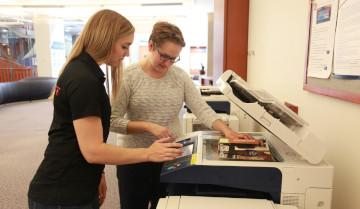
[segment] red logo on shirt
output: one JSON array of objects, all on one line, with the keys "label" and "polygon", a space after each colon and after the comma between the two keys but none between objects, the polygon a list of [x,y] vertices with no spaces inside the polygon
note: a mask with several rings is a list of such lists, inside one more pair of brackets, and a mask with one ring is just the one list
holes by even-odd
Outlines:
[{"label": "red logo on shirt", "polygon": [[62,89],[58,86],[56,86],[55,91],[55,96],[58,96],[60,93],[60,89]]}]

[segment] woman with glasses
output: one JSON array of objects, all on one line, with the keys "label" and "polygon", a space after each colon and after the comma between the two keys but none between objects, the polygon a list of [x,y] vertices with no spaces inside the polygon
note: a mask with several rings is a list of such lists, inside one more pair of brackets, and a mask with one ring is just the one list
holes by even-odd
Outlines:
[{"label": "woman with glasses", "polygon": [[[216,114],[206,103],[201,97],[199,92],[188,74],[182,69],[173,64],[180,60],[180,53],[185,44],[182,33],[178,27],[172,24],[165,22],[159,22],[154,25],[148,43],[149,54],[138,63],[128,67],[124,74],[124,79],[120,88],[118,96],[114,99],[111,120],[111,130],[120,133],[128,135],[118,140],[118,144],[127,147],[147,147],[156,140],[165,137],[170,137],[174,139],[180,135],[179,114],[184,102],[203,123],[210,128],[221,131],[230,139],[237,139],[246,137],[231,130]],[[150,208],[155,209],[159,198],[164,190],[163,186],[159,182],[160,174],[162,163],[140,163],[131,165],[123,165],[117,167],[117,174],[119,186],[120,200],[121,209],[145,209]]]}]

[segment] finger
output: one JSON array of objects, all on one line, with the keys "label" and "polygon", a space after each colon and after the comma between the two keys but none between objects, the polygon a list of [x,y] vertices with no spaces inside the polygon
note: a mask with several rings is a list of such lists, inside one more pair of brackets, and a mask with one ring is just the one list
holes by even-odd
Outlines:
[{"label": "finger", "polygon": [[183,147],[183,144],[179,143],[170,143],[170,147],[175,148],[179,148]]},{"label": "finger", "polygon": [[175,157],[170,157],[172,156],[165,154],[167,153],[163,153],[163,154],[157,156],[156,160],[154,160],[158,162],[162,162],[169,161],[175,159]]},{"label": "finger", "polygon": [[182,154],[183,153],[182,150],[178,149],[168,149],[167,152],[168,153],[172,155],[177,157],[178,156]]},{"label": "finger", "polygon": [[173,152],[178,155],[182,155],[183,153],[184,152],[180,149],[175,149]]},{"label": "finger", "polygon": [[161,161],[165,162],[166,161],[170,161],[175,159],[175,157],[163,157]]},{"label": "finger", "polygon": [[167,148],[173,148],[177,149],[182,147],[184,146],[180,143],[177,143],[174,142],[170,143],[164,143],[164,146]]},{"label": "finger", "polygon": [[245,136],[249,139],[255,139],[252,135],[248,134],[245,134]]},{"label": "finger", "polygon": [[156,140],[156,142],[161,143],[167,143],[171,142],[171,141],[170,137],[163,137],[163,138]]},{"label": "finger", "polygon": [[165,157],[169,158],[174,159],[179,156],[180,155],[178,155],[174,153],[168,153],[164,155],[166,156]]},{"label": "finger", "polygon": [[169,158],[176,158],[177,156],[173,153],[166,153],[164,156],[164,157]]},{"label": "finger", "polygon": [[166,146],[167,148],[171,148],[178,149],[183,147],[183,145],[179,143],[167,143]]},{"label": "finger", "polygon": [[105,197],[106,196],[99,196],[99,202],[100,206],[104,203]]},{"label": "finger", "polygon": [[240,139],[248,139],[248,136],[243,134],[238,134],[237,138],[238,137]]},{"label": "finger", "polygon": [[175,142],[176,140],[176,135],[170,135],[169,138],[170,138],[170,142]]},{"label": "finger", "polygon": [[105,199],[106,195],[106,190],[105,188],[102,192],[102,195]]},{"label": "finger", "polygon": [[242,140],[243,139],[236,138],[234,139],[230,139],[230,142],[236,143],[240,143]]},{"label": "finger", "polygon": [[254,139],[249,135],[245,134],[241,134],[240,133],[239,138],[244,139]]},{"label": "finger", "polygon": [[174,140],[177,138],[176,134],[175,134],[171,132],[170,132],[169,136]]},{"label": "finger", "polygon": [[103,197],[104,196],[106,195],[106,188],[102,187],[101,188],[99,191],[99,195]]},{"label": "finger", "polygon": [[182,152],[178,152],[172,151],[174,152],[169,152],[165,154],[165,156],[170,157],[174,157],[174,158],[178,157],[182,155]]},{"label": "finger", "polygon": [[165,135],[167,134],[159,134],[158,139],[167,138],[169,138]]},{"label": "finger", "polygon": [[238,137],[240,139],[247,140],[251,139],[248,137],[243,135]]}]

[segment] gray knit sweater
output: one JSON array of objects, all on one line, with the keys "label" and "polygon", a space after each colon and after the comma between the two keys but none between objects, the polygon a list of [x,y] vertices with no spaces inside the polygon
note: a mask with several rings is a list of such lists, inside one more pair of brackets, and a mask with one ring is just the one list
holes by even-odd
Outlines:
[{"label": "gray knit sweater", "polygon": [[[118,96],[114,100],[112,105],[111,126],[111,131],[124,134],[127,134],[127,125],[129,121],[146,121],[155,123],[167,127],[179,137],[181,134],[179,123],[179,113],[184,103],[188,106],[197,117],[201,121],[210,129],[214,121],[220,118],[216,114],[206,103],[201,97],[199,92],[187,73],[177,66],[172,66],[164,77],[157,79],[152,78],[145,73],[141,68],[139,64],[135,64],[130,66],[125,70],[123,79]],[[130,134],[125,137],[121,137],[117,144],[126,147],[147,147],[153,143],[157,138],[150,133],[147,132],[139,134]]]}]

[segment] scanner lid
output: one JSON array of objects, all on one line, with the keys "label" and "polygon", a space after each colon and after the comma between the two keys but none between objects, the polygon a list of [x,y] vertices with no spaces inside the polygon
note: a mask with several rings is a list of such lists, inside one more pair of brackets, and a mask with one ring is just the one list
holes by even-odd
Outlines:
[{"label": "scanner lid", "polygon": [[272,133],[278,138],[289,146],[309,162],[313,164],[319,163],[325,155],[326,150],[321,141],[309,130],[307,122],[270,94],[263,90],[257,90],[252,88],[239,76],[230,70],[226,70],[217,81],[217,84],[226,97],[255,120]]}]

